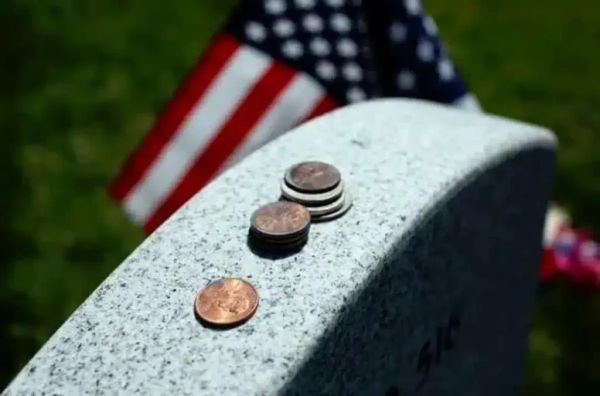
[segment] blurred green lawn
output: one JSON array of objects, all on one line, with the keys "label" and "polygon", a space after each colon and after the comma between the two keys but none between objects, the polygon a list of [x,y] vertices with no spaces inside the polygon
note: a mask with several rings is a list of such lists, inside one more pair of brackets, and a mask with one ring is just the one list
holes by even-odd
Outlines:
[{"label": "blurred green lawn", "polygon": [[[104,188],[152,122],[155,115],[231,9],[234,0],[182,0],[172,3],[155,0],[103,1],[4,0],[0,2],[0,128],[4,142],[0,147],[0,205],[2,209],[0,263],[0,386],[8,382],[14,374],[97,285],[144,238],[140,231],[128,222],[119,208],[107,199]],[[600,80],[600,3],[596,0],[528,0],[425,0],[425,5],[434,17],[456,63],[487,111],[548,126],[558,133],[561,144],[555,198],[572,212],[577,224],[600,231]],[[523,393],[534,395],[592,394],[600,383],[600,292],[578,291],[560,283],[540,290],[531,341]]]}]

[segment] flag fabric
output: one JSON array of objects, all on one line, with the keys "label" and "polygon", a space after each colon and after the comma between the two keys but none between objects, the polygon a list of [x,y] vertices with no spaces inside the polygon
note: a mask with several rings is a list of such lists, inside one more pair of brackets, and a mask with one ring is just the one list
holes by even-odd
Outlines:
[{"label": "flag fabric", "polygon": [[132,220],[150,233],[222,170],[299,123],[340,106],[382,96],[395,96],[421,98],[475,110],[479,109],[476,99],[469,93],[438,37],[435,22],[423,12],[420,0],[248,0],[242,2],[222,32],[216,35],[206,51],[174,95],[110,188],[111,195],[121,203]]},{"label": "flag fabric", "polygon": [[596,290],[600,289],[600,244],[592,239],[592,233],[586,230],[573,228],[570,223],[569,215],[561,209],[555,206],[551,206],[547,214],[544,236],[542,259],[538,274],[541,282],[545,284],[561,277],[571,284],[585,286]]}]

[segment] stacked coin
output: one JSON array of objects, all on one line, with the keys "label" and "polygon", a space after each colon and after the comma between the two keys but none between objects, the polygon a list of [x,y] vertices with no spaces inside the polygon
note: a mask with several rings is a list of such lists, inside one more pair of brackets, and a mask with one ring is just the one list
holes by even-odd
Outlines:
[{"label": "stacked coin", "polygon": [[334,219],[346,213],[350,208],[352,204],[351,196],[345,188],[341,175],[337,168],[329,164],[316,161],[298,163],[286,170],[281,186],[282,198],[302,204],[310,213],[313,221],[325,221]]},{"label": "stacked coin", "polygon": [[277,251],[289,251],[301,249],[307,243],[310,224],[311,216],[308,210],[303,206],[296,203],[284,201],[278,201],[262,206],[254,212],[251,218],[251,224],[249,233],[250,241],[253,246],[262,250]]}]

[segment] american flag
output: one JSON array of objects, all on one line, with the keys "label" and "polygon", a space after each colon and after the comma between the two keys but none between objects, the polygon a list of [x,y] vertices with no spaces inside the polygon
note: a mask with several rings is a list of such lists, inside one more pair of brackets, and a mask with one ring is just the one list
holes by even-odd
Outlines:
[{"label": "american flag", "polygon": [[223,31],[216,35],[209,47],[175,94],[110,188],[111,195],[121,203],[132,220],[150,233],[222,170],[232,165],[256,149],[300,123],[337,107],[375,97],[394,96],[421,98],[477,110],[478,104],[456,72],[452,62],[438,38],[435,22],[423,12],[420,0],[248,0],[241,3]]}]

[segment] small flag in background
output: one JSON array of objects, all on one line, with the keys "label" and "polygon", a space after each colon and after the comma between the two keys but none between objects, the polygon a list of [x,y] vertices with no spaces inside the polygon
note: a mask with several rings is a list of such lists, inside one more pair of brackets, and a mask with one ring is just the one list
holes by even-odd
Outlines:
[{"label": "small flag in background", "polygon": [[544,235],[542,260],[538,275],[541,282],[546,283],[562,277],[573,285],[584,286],[600,291],[600,244],[592,239],[591,232],[582,229],[572,228],[568,214],[558,207],[551,206],[547,214]]},{"label": "small flag in background", "polygon": [[468,92],[438,38],[434,21],[424,14],[419,0],[249,0],[242,3],[223,32],[219,33],[173,97],[111,187],[111,195],[121,202],[131,219],[151,232],[222,170],[299,123],[340,106],[380,96],[397,96],[421,98],[478,110],[478,103]]}]

